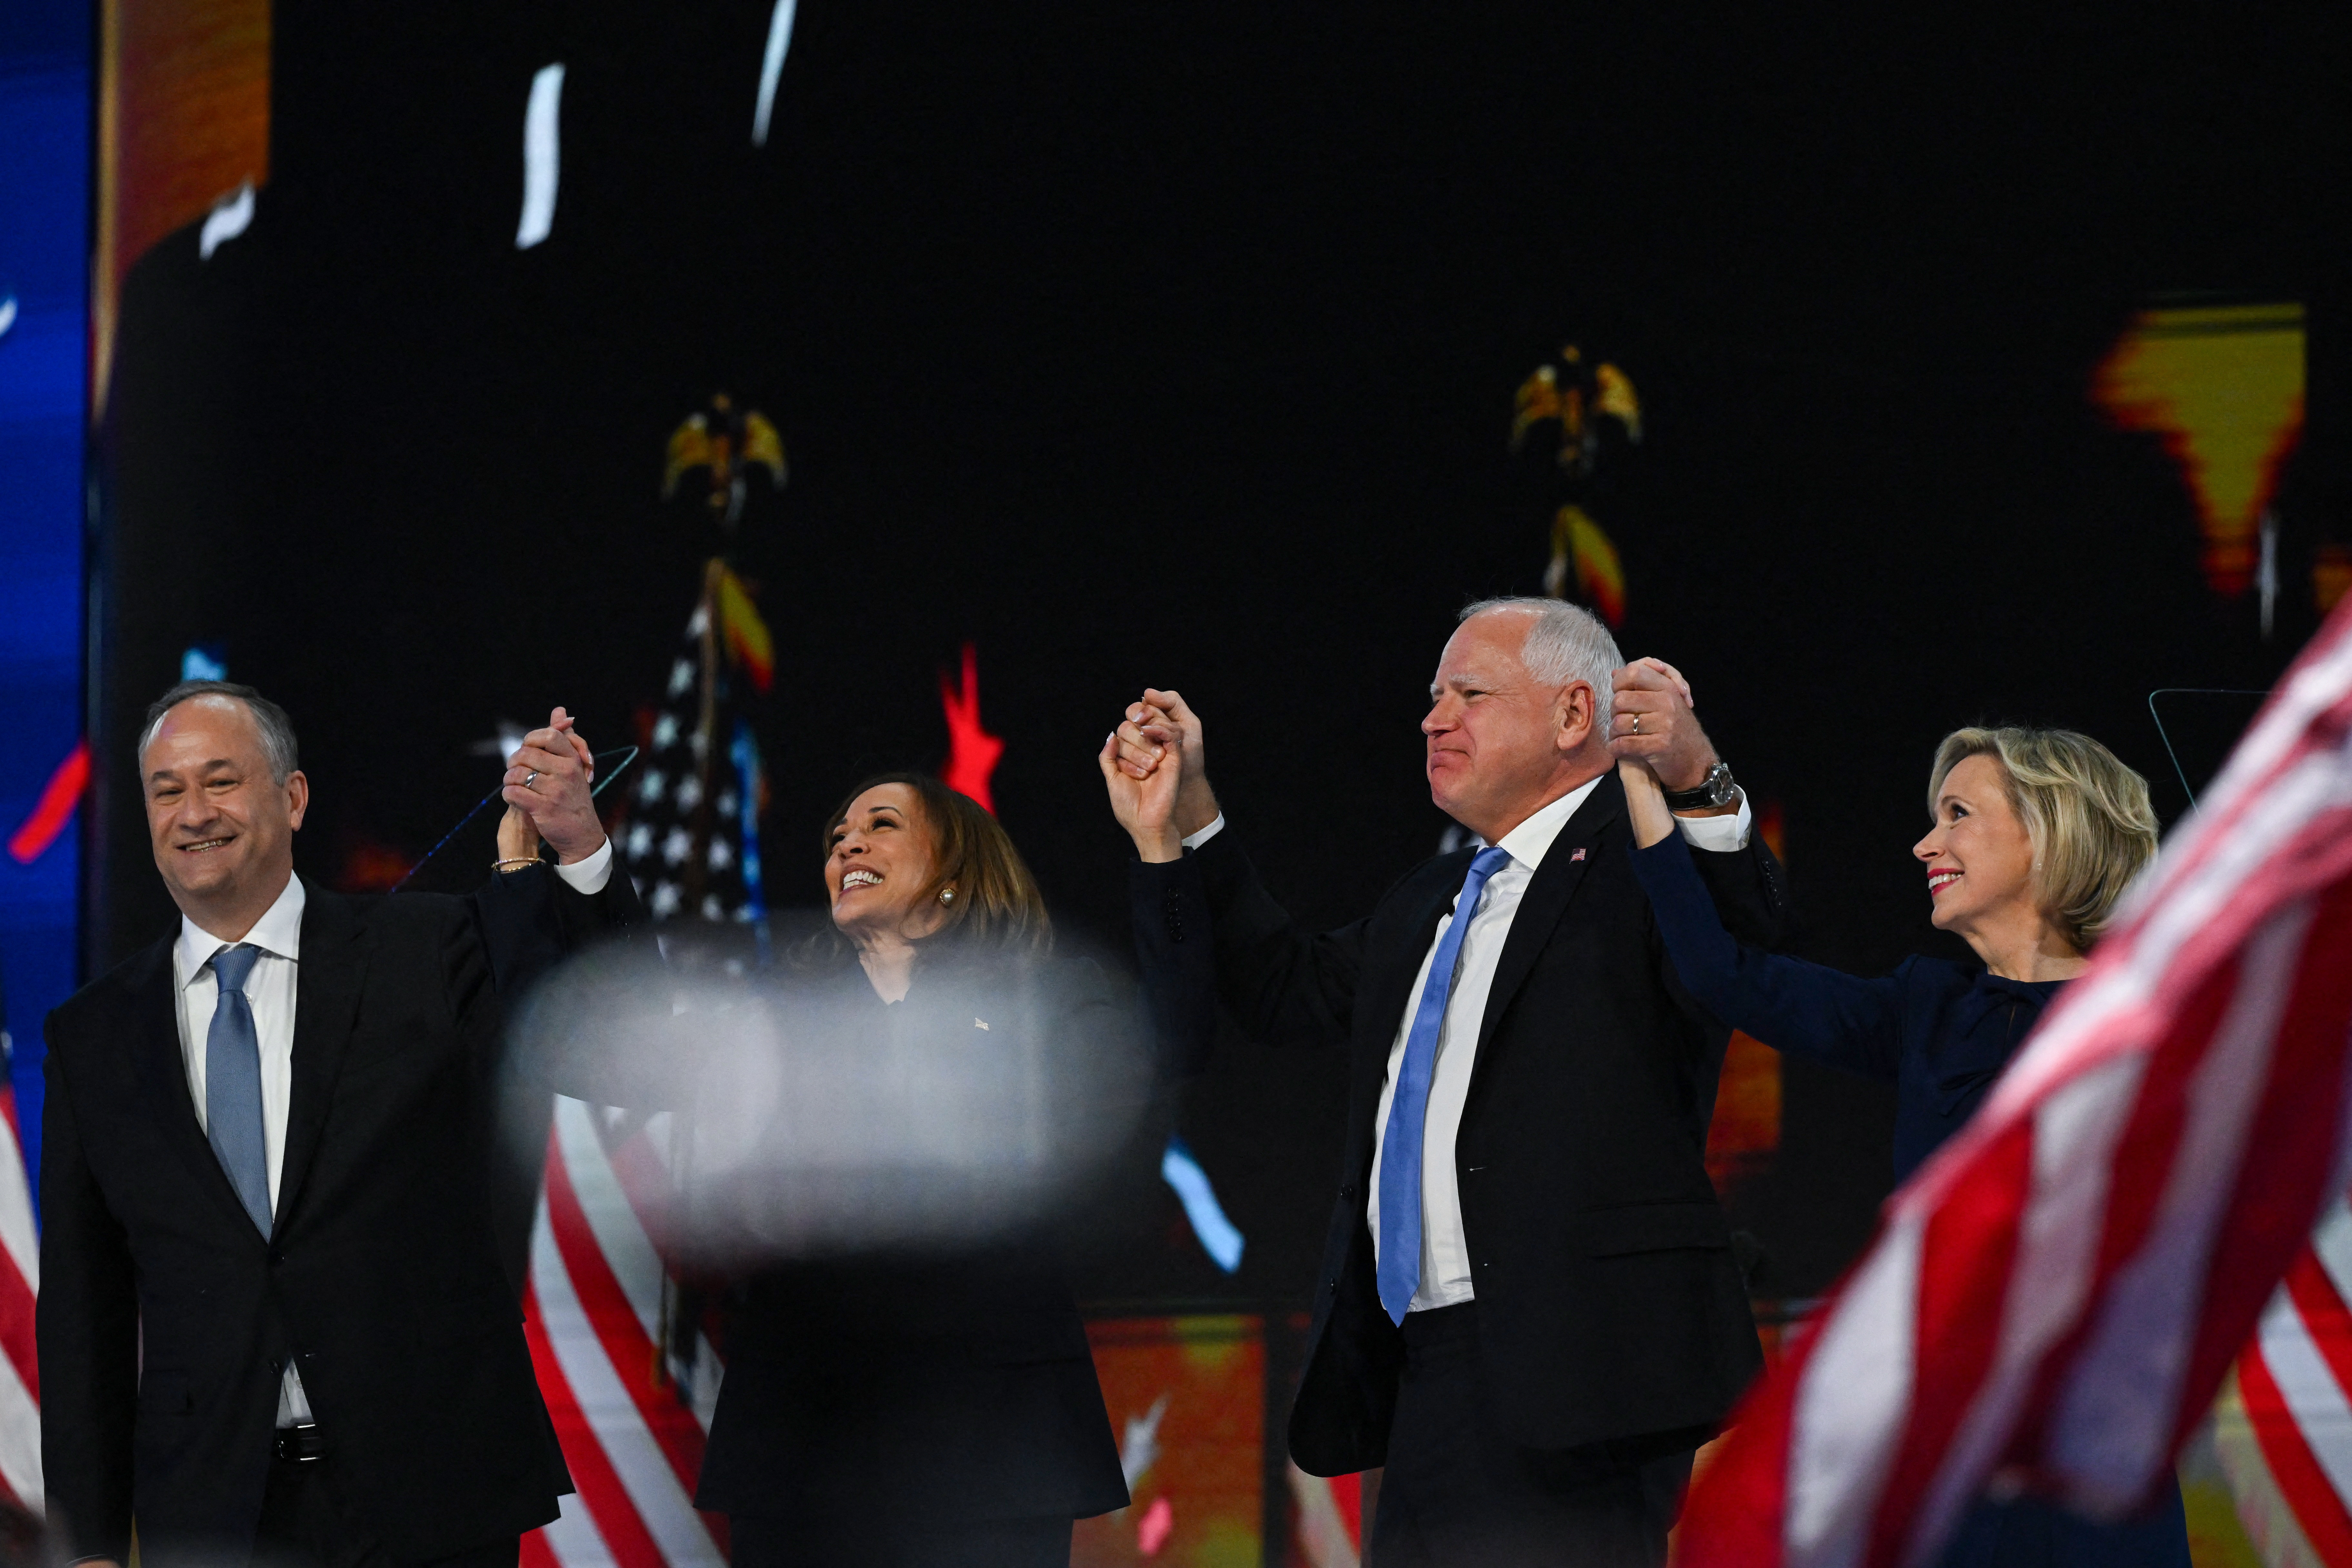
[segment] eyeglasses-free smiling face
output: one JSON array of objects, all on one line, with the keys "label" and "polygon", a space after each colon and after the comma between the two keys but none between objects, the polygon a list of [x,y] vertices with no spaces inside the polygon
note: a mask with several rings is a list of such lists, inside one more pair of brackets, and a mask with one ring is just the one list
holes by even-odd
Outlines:
[{"label": "eyeglasses-free smiling face", "polygon": [[845,818],[833,831],[824,877],[835,924],[845,935],[860,944],[877,937],[913,941],[938,928],[944,912],[934,899],[924,897],[936,868],[929,833],[914,790],[905,784],[885,784],[864,792],[853,801]]},{"label": "eyeglasses-free smiling face", "polygon": [[1937,795],[1936,825],[1913,851],[1925,866],[1935,926],[1964,935],[1993,920],[2034,910],[2034,850],[2027,827],[2010,803],[2000,766],[1996,758],[1981,753],[1966,757],[1950,769]]},{"label": "eyeglasses-free smiling face", "polygon": [[200,921],[257,900],[257,915],[283,889],[292,864],[291,840],[307,807],[307,780],[298,770],[281,783],[274,778],[257,723],[242,701],[210,694],[184,700],[166,714],[141,754],[141,774],[152,850],[159,871],[181,910]]}]

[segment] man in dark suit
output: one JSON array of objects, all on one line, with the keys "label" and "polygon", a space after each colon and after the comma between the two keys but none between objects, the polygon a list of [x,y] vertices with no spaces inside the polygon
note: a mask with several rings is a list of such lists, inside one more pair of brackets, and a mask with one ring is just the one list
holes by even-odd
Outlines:
[{"label": "man in dark suit", "polygon": [[1441,855],[1405,875],[1364,920],[1321,936],[1300,931],[1263,886],[1206,785],[1201,723],[1175,692],[1147,691],[1100,757],[1115,809],[1139,847],[1132,899],[1139,951],[1157,997],[1212,984],[1254,1038],[1345,1044],[1350,1090],[1346,1152],[1288,1442],[1302,1468],[1326,1476],[1385,1466],[1370,1554],[1374,1565],[1659,1564],[1691,1458],[1761,1364],[1745,1289],[1702,1158],[1727,1033],[1677,984],[1635,877],[1611,737],[1659,769],[1721,907],[1752,942],[1773,942],[1785,908],[1777,868],[1667,667],[1622,664],[1608,631],[1580,608],[1520,598],[1471,605],[1444,649],[1423,727],[1432,798],[1485,844]]},{"label": "man in dark suit", "polygon": [[[514,1564],[520,1533],[553,1518],[570,1481],[538,1390],[491,1214],[502,1008],[551,955],[637,916],[590,800],[588,754],[561,709],[510,760],[499,874],[475,897],[344,898],[293,876],[290,846],[310,798],[287,716],[247,688],[191,681],[153,707],[138,752],[152,855],[182,916],[180,929],[77,994],[48,1017],[38,1345],[47,1501],[68,1556],[126,1562],[134,1523],[143,1561],[346,1568],[360,1563]],[[535,853],[541,835],[562,858],[551,868]]]}]

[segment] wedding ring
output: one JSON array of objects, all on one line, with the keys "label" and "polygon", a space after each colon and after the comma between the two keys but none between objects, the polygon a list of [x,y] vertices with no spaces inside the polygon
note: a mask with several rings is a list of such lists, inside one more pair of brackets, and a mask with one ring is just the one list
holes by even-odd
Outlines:
[{"label": "wedding ring", "polygon": [[1638,735],[1641,731],[1641,716],[1638,712],[1631,716],[1631,733]]},{"label": "wedding ring", "polygon": [[528,790],[535,780],[541,775],[539,770],[530,770],[522,784],[522,787]]}]

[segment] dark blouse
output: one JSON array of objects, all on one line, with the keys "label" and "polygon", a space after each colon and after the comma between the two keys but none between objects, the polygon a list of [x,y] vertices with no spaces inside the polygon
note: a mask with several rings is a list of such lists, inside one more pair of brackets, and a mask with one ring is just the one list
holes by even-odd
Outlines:
[{"label": "dark blouse", "polygon": [[[971,1246],[845,1253],[772,1266],[735,1283],[727,1363],[695,1501],[702,1509],[787,1521],[799,1530],[883,1520],[925,1530],[1006,1517],[1091,1516],[1128,1503],[1118,1449],[1050,1215]],[[799,986],[803,1027],[866,1039],[897,1032],[928,1033],[1001,1055],[1029,1036],[1083,1053],[1140,1057],[1146,1048],[1143,1026],[1090,961],[1006,959],[956,967],[928,962],[904,1002],[885,1005],[855,966]]]},{"label": "dark blouse", "polygon": [[1937,958],[1914,956],[1883,978],[1864,978],[1798,959],[1743,947],[1726,932],[1679,834],[1635,855],[1636,867],[1683,984],[1718,1018],[1780,1051],[1811,1058],[1896,1087],[1894,1174],[1899,1184],[1966,1122],[2063,982],[2019,982]]},{"label": "dark blouse", "polygon": [[[1633,857],[1679,979],[1721,1021],[1780,1051],[1810,1058],[1896,1086],[1894,1173],[1900,1184],[1968,1121],[2063,982],[2017,982],[1939,959],[1914,956],[1885,977],[1871,979],[1741,945],[1726,931],[1679,833]],[[2033,1500],[1979,1504],[1958,1523],[1940,1568],[2190,1568],[2184,1515],[2177,1482],[2140,1519],[2104,1527]]]}]

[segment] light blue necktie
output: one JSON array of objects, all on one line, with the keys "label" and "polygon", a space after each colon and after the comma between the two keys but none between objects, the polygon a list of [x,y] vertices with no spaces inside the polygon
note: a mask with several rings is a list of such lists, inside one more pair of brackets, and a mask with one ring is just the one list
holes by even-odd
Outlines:
[{"label": "light blue necktie", "polygon": [[218,985],[216,1005],[207,1034],[205,1076],[206,1124],[208,1140],[249,1216],[266,1239],[273,1230],[264,1131],[257,1031],[251,1008],[242,988],[263,951],[248,943],[222,949],[212,961]]},{"label": "light blue necktie", "polygon": [[1488,879],[1511,858],[1507,850],[1489,847],[1474,858],[1454,908],[1454,918],[1437,944],[1401,1061],[1381,1150],[1379,1184],[1380,1223],[1377,1285],[1382,1307],[1401,1325],[1419,1285],[1423,1234],[1422,1194],[1424,1121],[1441,1031],[1464,940]]}]

